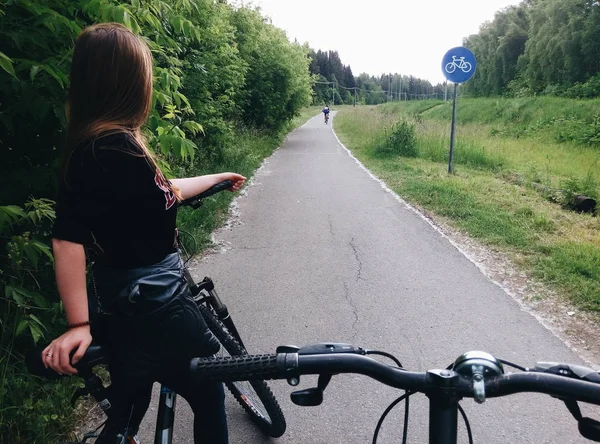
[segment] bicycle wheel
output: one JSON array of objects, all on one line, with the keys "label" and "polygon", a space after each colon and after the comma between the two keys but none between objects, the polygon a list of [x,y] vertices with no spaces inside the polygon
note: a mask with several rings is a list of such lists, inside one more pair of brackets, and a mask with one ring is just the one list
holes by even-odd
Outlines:
[{"label": "bicycle wheel", "polygon": [[456,66],[454,63],[450,62],[449,62],[445,67],[446,72],[450,74],[454,73],[455,69],[456,71]]},{"label": "bicycle wheel", "polygon": [[[264,432],[272,437],[279,437],[284,434],[286,427],[286,422],[282,411],[275,397],[265,381],[259,380],[251,381],[227,382],[226,386],[254,423]],[[208,327],[222,344],[220,353],[235,356],[248,355],[247,351],[239,345],[238,341],[233,337],[211,309],[199,303],[200,311],[206,322]]]}]

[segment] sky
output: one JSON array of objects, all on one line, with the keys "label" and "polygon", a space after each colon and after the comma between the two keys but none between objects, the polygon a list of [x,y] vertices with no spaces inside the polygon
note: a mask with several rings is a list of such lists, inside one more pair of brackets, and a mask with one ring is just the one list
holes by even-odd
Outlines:
[{"label": "sky", "polygon": [[441,60],[449,49],[461,45],[464,37],[477,33],[481,24],[494,18],[494,13],[510,5],[520,4],[519,0],[318,0],[252,0],[253,4],[260,7],[265,15],[271,18],[274,25],[285,30],[291,40],[297,39],[301,43],[307,42],[315,50],[337,50],[343,63],[351,66],[355,76],[363,72],[373,75],[392,72],[426,79],[434,84],[445,80],[441,68]]}]

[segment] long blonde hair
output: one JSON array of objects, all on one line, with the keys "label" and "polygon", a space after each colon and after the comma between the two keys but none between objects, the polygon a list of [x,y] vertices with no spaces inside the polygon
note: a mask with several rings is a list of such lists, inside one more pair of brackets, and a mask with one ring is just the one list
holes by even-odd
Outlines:
[{"label": "long blonde hair", "polygon": [[66,175],[68,163],[75,148],[80,144],[104,136],[119,133],[126,133],[135,141],[152,167],[158,170],[156,163],[146,145],[141,129],[147,120],[152,107],[153,66],[152,55],[146,43],[124,26],[116,23],[102,23],[85,28],[77,38],[73,55],[70,79],[71,83],[66,106],[68,120],[67,141],[66,148],[63,154],[63,169]]}]

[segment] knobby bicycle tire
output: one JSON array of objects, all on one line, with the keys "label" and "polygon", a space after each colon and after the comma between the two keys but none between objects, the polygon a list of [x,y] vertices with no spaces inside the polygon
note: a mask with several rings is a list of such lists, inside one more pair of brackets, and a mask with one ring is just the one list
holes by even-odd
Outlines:
[{"label": "knobby bicycle tire", "polygon": [[[282,411],[275,397],[265,381],[259,380],[236,382],[225,383],[227,387],[234,397],[250,417],[253,422],[265,433],[272,437],[279,437],[283,435],[286,429],[286,422]],[[202,304],[198,304],[200,311],[208,326],[227,353],[231,356],[238,356],[247,355],[247,352],[230,333],[212,310]],[[262,405],[257,405],[256,397]]]}]

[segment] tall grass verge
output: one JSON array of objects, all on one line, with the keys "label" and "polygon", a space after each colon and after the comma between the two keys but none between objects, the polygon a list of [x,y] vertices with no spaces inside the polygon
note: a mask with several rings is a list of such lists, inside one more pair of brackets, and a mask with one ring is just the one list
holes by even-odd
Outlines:
[{"label": "tall grass verge", "polygon": [[[566,196],[584,192],[593,197],[598,196],[600,179],[600,150],[573,141],[559,143],[541,129],[537,137],[493,136],[491,128],[514,119],[531,122],[540,103],[557,106],[568,99],[548,100],[544,98],[529,103],[520,99],[513,103],[503,102],[499,108],[492,99],[469,100],[470,109],[479,111],[468,117],[462,116],[462,123],[458,127],[455,157],[456,175],[447,175],[447,168],[450,124],[440,116],[447,104],[439,103],[418,114],[426,106],[420,103],[390,104],[379,107],[346,108],[336,117],[335,128],[341,139],[366,166],[404,198],[443,218],[456,227],[482,242],[506,252],[529,273],[547,283],[585,310],[600,311],[600,218],[568,211],[562,202],[553,202],[539,189],[559,189]],[[396,121],[406,118],[415,118],[418,158],[396,156],[380,157],[373,155],[371,143]],[[589,109],[591,100],[564,107],[567,113]],[[465,100],[460,103],[460,113],[467,114]],[[525,116],[514,115],[510,110],[524,111]],[[545,110],[560,116],[561,109]]]}]

